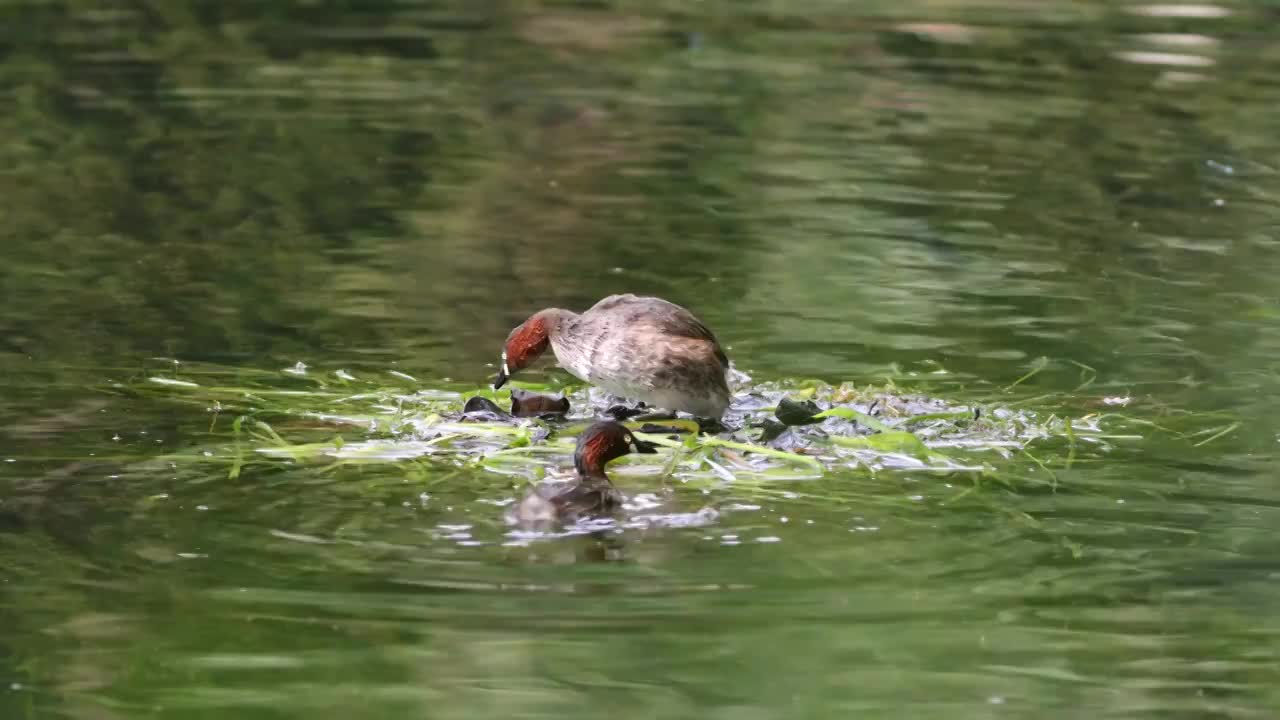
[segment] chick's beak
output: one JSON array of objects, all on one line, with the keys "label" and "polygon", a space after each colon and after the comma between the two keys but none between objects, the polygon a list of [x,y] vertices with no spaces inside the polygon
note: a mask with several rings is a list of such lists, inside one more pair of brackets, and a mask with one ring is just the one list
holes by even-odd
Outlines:
[{"label": "chick's beak", "polygon": [[635,452],[645,454],[657,454],[657,445],[651,442],[635,439],[634,442]]}]

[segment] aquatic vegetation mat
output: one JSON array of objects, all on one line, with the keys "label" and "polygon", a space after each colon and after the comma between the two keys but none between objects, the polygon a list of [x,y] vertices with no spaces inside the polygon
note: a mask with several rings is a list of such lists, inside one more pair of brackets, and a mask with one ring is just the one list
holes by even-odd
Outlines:
[{"label": "aquatic vegetation mat", "polygon": [[[532,480],[569,472],[576,435],[592,421],[606,417],[619,401],[585,386],[517,382],[509,389],[453,387],[429,388],[400,371],[354,373],[294,366],[276,372],[168,362],[160,369],[105,387],[106,391],[198,406],[210,415],[210,444],[172,456],[171,461],[224,465],[227,478],[236,478],[249,467],[315,465],[325,472],[348,465],[404,462],[469,466]],[[1001,465],[1016,461],[1039,468],[1050,485],[1058,483],[1054,469],[1098,458],[1115,444],[1142,439],[1143,430],[1177,431],[1103,410],[1074,416],[1038,413],[1013,403],[950,401],[908,390],[890,380],[879,385],[799,380],[758,383],[735,371],[733,404],[718,432],[701,433],[693,420],[631,418],[625,422],[642,438],[660,445],[660,455],[623,458],[614,467],[661,464],[660,473],[684,483],[732,483],[766,493],[783,481],[813,479],[835,471],[874,474],[893,470],[992,477]],[[1215,439],[1200,432],[1198,442]]]}]

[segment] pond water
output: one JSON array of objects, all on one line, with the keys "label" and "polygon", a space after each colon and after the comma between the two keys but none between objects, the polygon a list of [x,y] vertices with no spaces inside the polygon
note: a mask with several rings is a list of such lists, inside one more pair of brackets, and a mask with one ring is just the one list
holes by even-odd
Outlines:
[{"label": "pond water", "polygon": [[[1280,706],[1280,489],[1275,467],[1280,384],[1280,45],[1272,3],[745,0],[694,3],[543,0],[121,4],[1,2],[0,361],[0,715],[6,718],[593,717],[606,707],[623,718],[1270,718]],[[1140,430],[1070,464],[1061,444],[995,461],[991,482],[919,472],[838,471],[768,487],[669,487],[674,513],[720,508],[711,522],[628,528],[604,542],[582,537],[509,545],[501,507],[519,492],[520,478],[448,463],[388,462],[335,469],[171,464],[162,457],[230,442],[231,418],[160,395],[111,392],[179,362],[286,389],[296,362],[326,377],[339,370],[417,389],[478,387],[491,376],[502,338],[529,312],[548,305],[579,308],[620,290],[656,294],[691,307],[719,333],[737,367],[761,383],[803,378],[901,386],[955,402],[1005,403],[1048,416],[1123,411]],[[628,494],[654,493],[670,482],[643,472],[617,471]],[[545,366],[530,379],[564,378]]]}]

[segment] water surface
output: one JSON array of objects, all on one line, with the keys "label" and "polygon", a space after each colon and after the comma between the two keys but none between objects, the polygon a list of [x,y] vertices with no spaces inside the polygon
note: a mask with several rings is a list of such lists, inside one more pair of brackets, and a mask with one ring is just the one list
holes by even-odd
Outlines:
[{"label": "water surface", "polygon": [[[756,2],[414,2],[100,5],[73,1],[0,3],[0,196],[0,426],[0,715],[7,717],[592,717],[606,707],[618,717],[1269,718],[1280,705],[1279,489],[1275,481],[1280,193],[1276,12],[1268,3]],[[844,471],[774,489],[668,487],[672,514],[719,508],[714,523],[628,529],[603,544],[585,537],[511,546],[500,508],[522,490],[519,478],[443,465],[423,474],[397,462],[330,472],[167,465],[156,457],[227,440],[230,422],[201,407],[100,391],[179,361],[275,373],[302,360],[319,373],[410,374],[422,388],[479,386],[510,327],[539,306],[581,307],[618,290],[658,294],[694,308],[724,339],[737,366],[758,380],[895,381],[958,402],[999,398],[1043,414],[1113,410],[1199,436],[1149,432],[1066,468],[1059,446],[1045,448],[1053,475],[1021,455],[1000,465],[1000,479],[962,497],[972,478]],[[623,474],[630,494],[661,492],[662,478]],[[1044,370],[1004,392],[1044,357]]]}]

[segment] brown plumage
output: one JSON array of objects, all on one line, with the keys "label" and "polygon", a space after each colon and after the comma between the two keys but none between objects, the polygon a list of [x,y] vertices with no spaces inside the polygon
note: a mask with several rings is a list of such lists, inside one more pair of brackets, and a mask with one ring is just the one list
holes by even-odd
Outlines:
[{"label": "brown plumage", "polygon": [[612,421],[603,421],[592,424],[579,436],[574,458],[577,477],[572,481],[556,483],[541,483],[531,490],[516,508],[515,519],[522,524],[536,524],[556,521],[568,522],[584,516],[605,514],[621,505],[624,499],[606,475],[604,469],[608,462],[633,452],[652,454],[657,452],[653,444],[638,440],[626,427]]},{"label": "brown plumage", "polygon": [[643,402],[654,408],[687,412],[698,417],[719,419],[730,404],[726,378],[729,361],[713,332],[687,309],[663,299],[626,294],[607,297],[582,314],[556,308],[540,310],[510,333],[504,347],[502,369],[495,381],[495,388],[501,386],[511,374],[530,364],[550,346],[560,366],[575,376],[620,397]]}]

